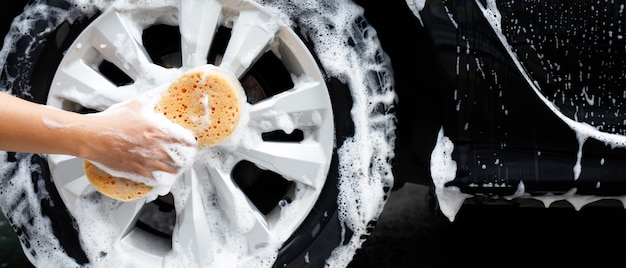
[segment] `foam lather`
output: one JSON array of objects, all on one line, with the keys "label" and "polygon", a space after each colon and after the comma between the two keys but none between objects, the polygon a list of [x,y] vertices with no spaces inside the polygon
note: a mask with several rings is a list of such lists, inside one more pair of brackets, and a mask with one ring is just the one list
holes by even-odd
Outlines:
[{"label": "foam lather", "polygon": [[[214,66],[209,65],[190,70],[179,77],[168,87],[154,107],[154,111],[161,114],[171,121],[191,131],[195,137],[198,148],[204,148],[217,145],[225,141],[233,134],[239,121],[243,95],[243,90],[235,76]],[[152,186],[121,177],[112,176],[85,159],[84,168],[86,176],[95,189],[107,196],[122,201],[130,201],[144,197],[152,190]]]}]

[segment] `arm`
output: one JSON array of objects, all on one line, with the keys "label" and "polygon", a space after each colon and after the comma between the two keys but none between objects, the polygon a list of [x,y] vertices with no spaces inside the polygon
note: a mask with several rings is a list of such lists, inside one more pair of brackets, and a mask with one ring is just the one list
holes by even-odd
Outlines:
[{"label": "arm", "polygon": [[57,109],[30,102],[5,93],[0,93],[0,150],[49,154],[63,154],[72,155],[101,163],[115,170],[137,174],[146,177],[152,177],[152,170],[160,170],[175,174],[178,170],[164,148],[164,144],[170,142],[182,142],[168,136],[141,116],[138,105],[129,105],[123,109],[109,113],[85,115]]}]

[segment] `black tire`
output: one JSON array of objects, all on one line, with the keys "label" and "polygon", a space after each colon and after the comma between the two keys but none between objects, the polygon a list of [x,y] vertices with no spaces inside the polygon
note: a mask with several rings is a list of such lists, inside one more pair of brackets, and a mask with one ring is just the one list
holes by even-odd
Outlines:
[{"label": "black tire", "polygon": [[[354,90],[363,90],[374,96],[387,94],[393,91],[393,79],[386,55],[379,46],[371,47],[372,42],[378,44],[375,32],[357,11],[350,26],[345,26],[341,42],[358,56],[360,62],[367,62],[370,66],[360,66],[359,73],[367,83],[366,88],[354,85],[349,74],[327,70],[331,63],[317,56],[317,61],[324,74],[332,105],[335,129],[335,144],[329,171],[319,197],[308,215],[278,252],[274,267],[323,267],[335,249],[341,246],[349,247],[353,253],[364,240],[376,223],[376,217],[367,222],[347,224],[338,203],[343,179],[379,180],[374,184],[380,185],[385,196],[379,207],[380,212],[393,183],[391,168],[394,151],[375,151],[370,169],[366,174],[340,174],[341,156],[336,150],[347,140],[355,137],[355,125],[351,114]],[[61,255],[69,256],[67,263],[56,263],[51,265],[66,267],[88,265],[91,261],[81,246],[79,231],[81,227],[74,219],[57,190],[45,155],[17,153],[0,153],[0,174],[7,177],[0,182],[0,199],[2,210],[17,233],[25,253],[35,265],[50,261]],[[30,5],[44,5],[45,9],[28,9],[19,16],[35,20],[26,32],[14,24],[6,36],[8,46],[3,49],[4,64],[0,77],[1,88],[13,95],[45,105],[53,78],[65,52],[76,38],[100,13],[98,8],[72,5],[71,1],[43,0]],[[324,22],[325,14],[334,14],[358,7],[339,1],[327,1],[315,7],[303,8],[292,6],[283,10],[291,19],[294,28],[314,56],[319,55],[323,44],[318,36],[326,32],[332,23],[311,24],[311,21]],[[368,131],[383,131],[386,144],[393,148],[395,133],[394,104],[380,101],[368,104],[370,116],[384,118],[368,126]],[[250,72],[261,84],[267,83],[265,88],[279,88],[271,78],[265,79],[262,70],[258,73]],[[265,5],[281,8],[286,5],[290,5],[290,1],[268,1]],[[363,230],[351,230],[350,226],[360,225],[365,225]],[[51,245],[59,250],[53,252],[42,251]],[[95,112],[90,107],[84,107],[80,112]],[[123,76],[118,83],[125,83]],[[277,93],[265,92],[268,96]]]}]

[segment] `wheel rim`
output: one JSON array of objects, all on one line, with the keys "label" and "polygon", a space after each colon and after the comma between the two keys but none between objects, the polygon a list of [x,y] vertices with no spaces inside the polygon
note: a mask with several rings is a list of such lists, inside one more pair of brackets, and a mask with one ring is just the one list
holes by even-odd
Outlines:
[{"label": "wheel rim", "polygon": [[[238,5],[235,1],[183,1],[177,6],[159,6],[136,8],[109,8],[84,30],[66,52],[52,82],[47,105],[71,111],[88,112],[103,110],[114,104],[139,95],[146,90],[169,83],[185,70],[209,63],[231,71],[240,78],[248,99],[246,134],[257,142],[226,147],[217,146],[202,155],[219,161],[200,160],[180,177],[170,193],[151,202],[143,200],[120,203],[94,196],[82,168],[82,159],[63,155],[51,155],[48,159],[55,184],[65,204],[85,233],[85,201],[92,207],[96,198],[103,213],[108,215],[116,233],[112,236],[127,255],[145,262],[162,263],[165,255],[180,245],[191,251],[193,261],[200,263],[216,259],[216,225],[229,229],[231,234],[246,244],[239,256],[257,256],[266,252],[275,252],[281,243],[293,233],[311,210],[324,184],[333,148],[333,114],[325,82],[320,70],[307,48],[292,30],[255,4]],[[213,218],[217,215],[224,217],[222,222]]]}]

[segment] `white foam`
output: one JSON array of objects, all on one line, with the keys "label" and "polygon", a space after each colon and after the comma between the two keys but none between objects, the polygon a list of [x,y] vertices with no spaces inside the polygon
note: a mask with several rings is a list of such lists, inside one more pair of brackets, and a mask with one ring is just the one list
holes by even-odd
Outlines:
[{"label": "white foam", "polygon": [[[300,7],[313,11],[314,16],[300,16],[299,18],[304,25],[325,25],[330,23],[334,27],[320,27],[313,38],[316,46],[315,51],[328,73],[338,78],[351,87],[353,105],[351,113],[355,128],[354,138],[348,138],[341,144],[337,144],[339,159],[339,185],[338,208],[339,218],[344,228],[348,228],[355,233],[348,241],[342,241],[343,245],[336,248],[326,263],[330,267],[344,267],[348,265],[356,250],[360,247],[368,233],[367,229],[370,222],[377,219],[385,205],[385,195],[383,188],[392,184],[393,178],[387,156],[393,157],[394,140],[388,140],[389,133],[394,131],[395,127],[388,124],[393,116],[372,114],[376,106],[381,104],[390,105],[397,97],[392,90],[377,92],[368,88],[371,84],[368,76],[368,70],[382,70],[381,62],[372,62],[359,60],[366,57],[358,53],[369,53],[370,58],[376,58],[374,50],[359,51],[351,49],[345,44],[346,40],[336,36],[342,36],[353,28],[354,18],[363,14],[362,8],[339,1],[326,2],[301,0],[292,2]],[[342,8],[335,7],[330,9],[345,11],[341,13],[337,12],[319,13],[319,10],[328,10],[319,5],[338,5]],[[376,40],[364,38],[364,47],[373,48],[379,47]],[[362,30],[375,37],[375,30],[369,27]],[[392,84],[383,84],[380,89],[388,89]],[[388,78],[387,82],[391,83],[393,78]]]},{"label": "white foam", "polygon": [[420,13],[423,9],[425,6],[425,4],[426,0],[406,0],[406,2],[408,6],[412,12],[418,19],[422,25],[424,25],[423,24]]},{"label": "white foam", "polygon": [[446,183],[454,180],[456,176],[457,166],[456,162],[452,158],[452,154],[454,149],[454,145],[448,137],[444,136],[443,128],[441,128],[438,134],[437,141],[431,155],[431,161],[430,165],[431,175],[435,187],[435,191],[440,207],[441,212],[451,221],[454,221],[456,215],[466,198],[471,197],[470,195],[462,193],[460,191],[457,187],[445,186]]}]

